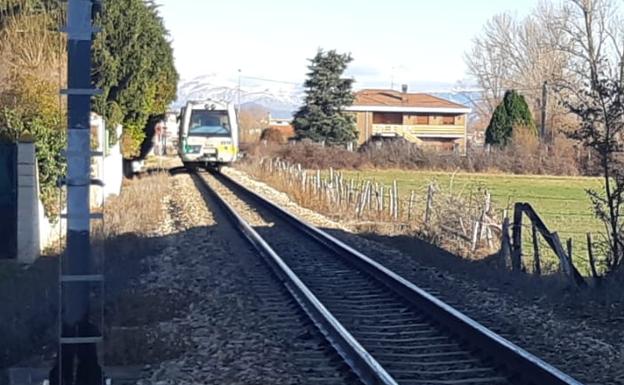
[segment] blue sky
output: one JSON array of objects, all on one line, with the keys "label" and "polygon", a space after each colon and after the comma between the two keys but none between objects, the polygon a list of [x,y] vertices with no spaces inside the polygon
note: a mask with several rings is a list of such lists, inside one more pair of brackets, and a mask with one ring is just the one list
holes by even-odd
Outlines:
[{"label": "blue sky", "polygon": [[360,86],[389,86],[394,74],[395,84],[406,83],[427,87],[427,83],[454,83],[467,77],[463,54],[471,48],[471,39],[479,32],[486,21],[495,14],[506,11],[523,16],[538,4],[538,0],[315,0],[224,0],[218,1],[196,0],[157,0],[162,5],[160,10],[173,40],[177,67],[183,79],[213,73],[226,77],[235,78],[240,68],[243,75],[295,82],[301,82],[305,78],[307,59],[313,56],[319,47],[351,53],[354,59],[349,70]]}]

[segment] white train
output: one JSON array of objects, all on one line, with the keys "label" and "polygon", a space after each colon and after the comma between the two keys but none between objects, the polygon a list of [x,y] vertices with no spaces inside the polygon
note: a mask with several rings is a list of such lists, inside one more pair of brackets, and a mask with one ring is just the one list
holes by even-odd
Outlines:
[{"label": "white train", "polygon": [[235,109],[232,104],[209,100],[202,101],[190,101],[182,109],[180,115],[178,150],[179,155],[186,166],[220,167],[221,165],[233,163],[237,158],[239,151],[239,131]]}]

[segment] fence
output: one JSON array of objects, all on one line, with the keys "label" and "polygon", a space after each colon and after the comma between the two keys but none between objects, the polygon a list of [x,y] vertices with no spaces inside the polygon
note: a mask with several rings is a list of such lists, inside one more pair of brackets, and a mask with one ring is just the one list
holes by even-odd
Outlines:
[{"label": "fence", "polygon": [[16,257],[17,251],[17,151],[16,144],[0,143],[0,219],[0,240],[0,259],[11,259]]},{"label": "fence", "polygon": [[[495,209],[490,192],[485,187],[470,188],[454,186],[454,176],[445,186],[433,181],[418,189],[404,190],[397,180],[384,184],[372,179],[347,177],[344,173],[333,170],[307,170],[279,159],[264,158],[253,162],[247,162],[238,166],[248,173],[289,194],[297,203],[339,220],[353,223],[361,228],[369,225],[378,229],[384,225],[390,225],[394,231],[413,234],[464,256],[479,256],[498,255],[500,261],[514,271],[538,274],[562,273],[574,284],[583,284],[577,266],[581,267],[583,272],[598,277],[592,249],[592,240],[577,246],[575,255],[572,251],[573,239],[559,239],[559,234],[550,231],[536,211],[527,203],[516,203],[515,221],[512,225],[507,213],[511,211],[509,206],[505,209]],[[586,246],[589,251],[588,256],[591,263],[578,265]],[[520,219],[524,214],[531,220],[524,224]],[[561,215],[578,215],[571,213],[565,213]],[[581,215],[592,216],[590,212]],[[508,234],[513,231],[513,238]]]},{"label": "fence", "polygon": [[336,219],[355,221],[361,226],[368,224],[376,226],[390,225],[395,229],[414,232],[428,240],[465,253],[484,255],[497,251],[501,232],[501,221],[496,217],[490,194],[486,189],[474,189],[467,191],[454,188],[452,180],[448,188],[433,182],[429,183],[425,189],[407,191],[401,194],[401,187],[396,180],[388,185],[369,179],[346,178],[343,173],[335,171],[307,170],[279,159],[264,158],[259,162],[249,163],[239,166],[252,175],[268,182],[291,195],[299,204],[316,210]]}]

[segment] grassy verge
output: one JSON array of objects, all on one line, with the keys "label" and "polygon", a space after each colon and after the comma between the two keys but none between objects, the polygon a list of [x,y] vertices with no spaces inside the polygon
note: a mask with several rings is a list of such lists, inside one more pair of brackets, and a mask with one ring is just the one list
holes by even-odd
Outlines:
[{"label": "grassy verge", "polygon": [[[576,263],[583,272],[587,270],[587,249],[584,235],[589,232],[595,233],[595,238],[604,231],[603,225],[593,215],[591,204],[585,192],[587,188],[601,189],[601,180],[597,178],[574,177],[537,176],[494,174],[458,173],[454,175],[446,172],[388,170],[368,170],[364,171],[344,171],[345,176],[358,179],[372,179],[389,186],[394,180],[398,180],[399,192],[403,197],[409,196],[411,190],[424,191],[432,180],[443,186],[449,186],[452,178],[454,190],[467,190],[479,186],[487,188],[492,195],[493,203],[498,210],[513,209],[513,202],[528,202],[534,207],[551,231],[557,231],[563,241],[572,237],[574,244],[573,255]],[[530,229],[525,227],[523,236],[524,254],[530,254],[532,249]],[[541,242],[547,262],[554,263],[554,256],[546,251],[546,244]]]}]

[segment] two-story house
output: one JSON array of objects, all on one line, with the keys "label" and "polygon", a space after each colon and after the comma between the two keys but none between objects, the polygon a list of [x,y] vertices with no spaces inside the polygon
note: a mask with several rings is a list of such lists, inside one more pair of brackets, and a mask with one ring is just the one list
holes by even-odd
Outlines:
[{"label": "two-story house", "polygon": [[468,115],[471,111],[469,107],[424,93],[407,93],[407,87],[403,85],[403,92],[393,90],[373,89],[367,89],[357,92],[355,102],[345,110],[356,113],[356,119],[359,136],[358,141],[360,145],[373,137],[388,136],[401,136],[410,141],[423,146],[429,146],[438,148],[442,150],[462,150],[466,149],[467,133],[467,121]]}]

